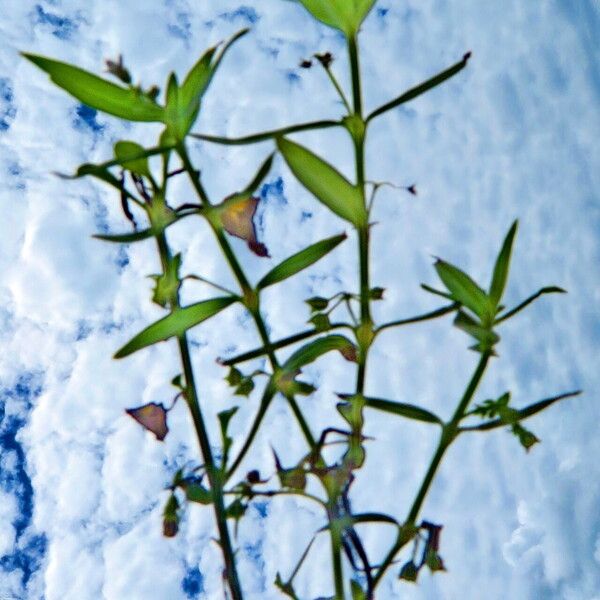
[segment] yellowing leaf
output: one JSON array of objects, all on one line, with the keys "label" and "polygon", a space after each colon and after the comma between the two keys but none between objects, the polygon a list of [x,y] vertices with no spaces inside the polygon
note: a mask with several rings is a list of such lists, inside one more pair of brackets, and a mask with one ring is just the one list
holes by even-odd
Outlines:
[{"label": "yellowing leaf", "polygon": [[168,432],[168,428],[166,420],[167,411],[162,404],[151,403],[132,409],[127,409],[126,412],[147,430],[153,433],[159,441],[163,441]]},{"label": "yellowing leaf", "polygon": [[244,197],[234,196],[225,200],[220,207],[220,217],[222,225],[228,233],[246,241],[250,249],[259,256],[265,257],[269,256],[266,246],[258,241],[253,218],[256,212],[259,199],[255,197]]}]

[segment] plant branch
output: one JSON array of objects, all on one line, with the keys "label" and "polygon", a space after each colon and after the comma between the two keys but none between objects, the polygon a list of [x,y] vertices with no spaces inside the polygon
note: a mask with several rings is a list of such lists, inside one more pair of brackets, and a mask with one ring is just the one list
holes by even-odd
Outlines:
[{"label": "plant branch", "polygon": [[230,138],[219,136],[215,136],[204,134],[191,134],[192,137],[205,141],[225,145],[247,145],[265,141],[286,135],[299,132],[317,129],[323,129],[342,126],[342,122],[331,120],[323,120],[308,123],[300,124],[260,133],[236,138]]},{"label": "plant branch", "polygon": [[[482,378],[491,355],[489,352],[483,352],[474,373],[458,404],[451,421],[445,425],[437,447],[428,469],[407,517],[406,522],[409,526],[414,525],[429,490],[434,477],[440,465],[446,451],[458,434],[459,424],[465,413]],[[396,555],[411,538],[407,540],[405,536],[399,535],[398,540],[388,553],[381,565],[374,578],[374,585],[378,583],[394,560]]]},{"label": "plant branch", "polygon": [[[178,337],[178,346],[184,374],[185,384],[185,396],[192,418],[210,485],[222,553],[224,557],[226,576],[233,600],[242,600],[242,590],[235,563],[235,555],[228,530],[221,475],[213,457],[209,439],[198,398],[186,333],[185,332]],[[167,271],[171,259],[171,255],[164,231],[156,236],[163,272]],[[178,293],[170,308],[172,313],[180,308]]]}]

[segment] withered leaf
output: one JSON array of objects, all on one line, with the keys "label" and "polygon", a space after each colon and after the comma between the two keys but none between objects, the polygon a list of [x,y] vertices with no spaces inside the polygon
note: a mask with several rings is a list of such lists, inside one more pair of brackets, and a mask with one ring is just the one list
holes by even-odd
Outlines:
[{"label": "withered leaf", "polygon": [[220,216],[223,226],[228,233],[246,241],[250,249],[259,256],[264,257],[269,256],[266,246],[258,241],[255,226],[253,219],[257,209],[259,199],[255,197],[240,197],[232,196],[224,201],[220,208]]},{"label": "withered leaf", "polygon": [[159,441],[163,441],[168,433],[168,428],[166,418],[167,412],[162,404],[150,403],[139,407],[131,409],[126,409],[127,413],[146,429],[154,434]]}]

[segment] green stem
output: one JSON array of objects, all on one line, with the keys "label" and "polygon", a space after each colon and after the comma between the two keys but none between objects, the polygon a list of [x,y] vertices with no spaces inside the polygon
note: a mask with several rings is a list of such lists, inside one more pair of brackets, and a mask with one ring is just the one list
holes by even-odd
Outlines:
[{"label": "green stem", "polygon": [[340,121],[327,120],[319,121],[291,126],[256,134],[235,138],[230,138],[201,134],[189,134],[193,137],[201,140],[224,145],[245,145],[262,142],[293,133],[317,129],[322,129],[343,126]]},{"label": "green stem", "polygon": [[352,83],[353,95],[354,113],[362,117],[362,97],[360,71],[357,37],[358,36],[354,35],[348,38],[348,47],[350,60]]},{"label": "green stem", "polygon": [[341,550],[341,533],[338,526],[331,522],[330,530],[332,557],[335,595],[335,600],[344,600],[345,596],[344,591],[344,580],[342,559]]},{"label": "green stem", "polygon": [[352,112],[350,105],[341,87],[335,76],[329,67],[323,66],[332,84],[336,90],[346,109],[348,113]]},{"label": "green stem", "polygon": [[[210,223],[220,246],[233,272],[244,295],[254,297],[255,305],[249,308],[262,342],[267,352],[273,371],[276,372],[280,366],[275,355],[260,309],[259,298],[256,292],[252,289],[246,276],[222,230]],[[193,185],[199,197],[204,204],[210,205],[210,201],[201,183],[198,171],[194,169],[184,144],[183,143],[176,147],[185,169],[190,177]],[[306,419],[295,402],[289,404],[297,419],[308,444],[312,451],[315,443]],[[239,464],[250,447],[250,443],[246,443],[241,454],[236,459],[236,464]],[[259,413],[261,420],[269,406],[270,400],[261,405]],[[257,433],[260,421],[255,420],[252,431],[252,438]]]},{"label": "green stem", "polygon": [[[435,452],[419,490],[405,522],[409,525],[414,525],[431,486],[432,482],[446,451],[457,436],[460,422],[464,416],[486,369],[491,354],[485,351],[481,356],[476,368],[450,422],[446,424]],[[398,540],[389,552],[373,579],[375,587],[394,560],[397,554],[409,540],[400,535]]]},{"label": "green stem", "polygon": [[234,600],[242,600],[243,596],[235,562],[235,554],[232,546],[226,519],[226,511],[224,501],[222,476],[214,461],[211,450],[208,436],[197,397],[193,371],[190,358],[187,339],[185,333],[177,339],[183,364],[186,387],[186,399],[189,406],[200,445],[212,494],[220,541],[226,569],[226,577]]},{"label": "green stem", "polygon": [[428,320],[434,319],[455,311],[461,306],[457,303],[453,303],[451,304],[427,313],[413,317],[394,321],[386,323],[376,328],[375,333],[376,335],[387,329],[399,326],[421,322]]},{"label": "green stem", "polygon": [[[211,489],[220,543],[225,564],[226,577],[234,600],[243,600],[242,590],[235,563],[235,555],[232,545],[227,524],[222,481],[221,475],[213,457],[207,430],[198,399],[197,390],[192,367],[187,337],[185,331],[178,339],[178,345],[186,386],[185,396],[192,418]],[[157,244],[164,273],[165,273],[171,259],[171,253],[164,232],[156,236]],[[180,308],[178,294],[170,307],[172,312]]]},{"label": "green stem", "polygon": [[[270,346],[271,350],[277,350],[293,344],[303,340],[324,333],[319,329],[314,328],[272,342]],[[230,366],[262,356],[268,352],[268,348],[264,346],[259,348],[249,351],[231,358],[218,361],[224,366]],[[333,330],[346,327],[352,329],[349,324],[335,322],[330,325],[330,329]]]}]

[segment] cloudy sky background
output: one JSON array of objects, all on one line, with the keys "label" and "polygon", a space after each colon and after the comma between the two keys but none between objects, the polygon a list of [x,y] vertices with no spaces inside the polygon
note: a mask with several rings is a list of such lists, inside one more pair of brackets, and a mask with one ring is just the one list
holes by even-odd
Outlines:
[{"label": "cloudy sky background", "polygon": [[[161,445],[124,414],[124,407],[171,400],[170,379],[179,371],[172,343],[161,344],[117,363],[110,355],[128,339],[163,313],[149,302],[151,281],[145,277],[159,269],[151,242],[120,248],[90,239],[93,232],[128,228],[113,192],[91,181],[63,182],[49,173],[73,171],[80,162],[108,159],[118,138],[154,145],[159,127],[128,124],[81,107],[17,55],[18,49],[45,54],[100,72],[105,58],[121,54],[137,80],[162,85],[171,69],[183,75],[206,47],[249,25],[253,31],[232,50],[207,95],[196,130],[233,136],[310,119],[338,118],[343,111],[322,70],[300,70],[297,63],[317,50],[335,54],[335,70],[347,88],[347,66],[341,36],[311,21],[301,8],[283,0],[103,2],[3,0],[0,21],[0,346],[0,598],[56,600],[221,598],[220,556],[213,542],[213,512],[197,507],[188,510],[178,538],[169,541],[160,536],[164,489],[175,469],[196,459],[196,444],[183,404],[169,414],[171,433]],[[416,588],[399,583],[392,569],[378,597],[452,600],[460,598],[600,600],[600,453],[598,388],[600,216],[599,189],[600,10],[595,0],[489,1],[380,0],[364,25],[361,40],[366,106],[370,109],[473,52],[469,68],[433,92],[381,118],[372,128],[368,151],[368,178],[418,186],[418,198],[393,190],[381,191],[375,211],[372,284],[387,287],[386,301],[375,306],[377,321],[414,315],[440,305],[418,285],[436,282],[431,255],[440,255],[487,283],[501,240],[514,218],[521,219],[506,302],[510,306],[549,283],[566,287],[568,296],[546,296],[502,328],[499,354],[477,396],[480,401],[511,389],[516,406],[580,387],[586,393],[528,422],[542,442],[528,455],[505,431],[464,437],[450,450],[421,515],[444,525],[442,552],[449,572],[433,578],[426,574]],[[367,382],[369,394],[418,403],[449,418],[478,358],[466,349],[469,342],[447,319],[382,334],[373,356]],[[369,412],[367,433],[375,437],[353,495],[354,508],[405,516],[434,449],[433,431]],[[253,505],[238,532],[240,570],[249,599],[279,598],[271,583],[278,569],[286,576],[323,517],[311,507],[288,499]],[[322,208],[292,178],[279,158],[261,191],[260,232],[274,260],[252,256],[241,241],[232,243],[254,281],[279,260],[310,243],[350,228]],[[258,403],[256,399],[233,401],[213,359],[256,346],[256,335],[247,317],[235,307],[193,331],[194,361],[213,438],[217,442],[216,413],[238,402],[241,407],[231,429],[240,439]],[[266,316],[274,338],[299,330],[309,316],[300,299],[356,287],[353,236],[334,253],[309,271],[265,295]],[[215,201],[244,186],[271,148],[270,143],[234,149],[192,142],[193,156]],[[245,469],[272,470],[271,444],[288,463],[302,455],[305,445],[283,401],[276,401]],[[234,284],[206,229],[199,220],[187,220],[170,230],[172,246],[184,249],[184,270]],[[301,402],[316,432],[336,417],[334,391],[347,391],[353,367],[335,356],[305,371],[320,391]],[[331,594],[327,541],[317,543],[296,582],[302,598]],[[297,136],[350,175],[352,171],[351,145],[342,130]],[[385,530],[371,529],[364,536],[374,557],[382,556],[391,540]],[[186,302],[210,296],[210,289],[191,282],[184,289]],[[173,186],[175,203],[194,200],[183,181]]]}]

